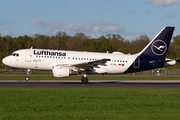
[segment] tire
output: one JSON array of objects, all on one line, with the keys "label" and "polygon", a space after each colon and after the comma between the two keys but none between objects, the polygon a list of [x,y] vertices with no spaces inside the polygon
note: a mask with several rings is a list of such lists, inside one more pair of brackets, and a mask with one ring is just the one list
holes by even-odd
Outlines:
[{"label": "tire", "polygon": [[26,79],[24,80],[29,81],[29,77],[28,76],[24,78]]},{"label": "tire", "polygon": [[83,84],[87,84],[88,82],[88,78],[84,77],[82,77],[81,80]]}]

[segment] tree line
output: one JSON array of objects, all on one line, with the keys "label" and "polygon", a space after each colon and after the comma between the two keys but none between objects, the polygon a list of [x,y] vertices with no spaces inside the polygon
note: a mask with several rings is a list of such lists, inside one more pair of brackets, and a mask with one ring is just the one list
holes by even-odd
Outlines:
[{"label": "tree line", "polygon": [[[61,32],[61,31],[56,33],[56,35],[49,36],[38,34],[33,35],[35,36],[27,36],[27,35],[16,37],[11,37],[10,35],[4,36],[2,37],[0,34],[0,58],[1,60],[6,56],[10,54],[14,51],[20,49],[24,49],[31,48],[33,45],[33,48],[44,49],[68,50],[77,51],[101,52],[106,52],[108,51],[110,53],[116,51],[121,52],[127,54],[134,54],[140,52],[150,41],[149,37],[146,35],[142,35],[137,38],[136,39],[131,41],[127,40],[124,39],[121,35],[117,34],[107,34],[106,36],[102,36],[98,38],[92,38],[87,36],[83,33],[77,33],[73,36],[68,35],[66,32]],[[180,57],[180,35],[176,35],[178,36],[173,37],[173,40],[170,45],[167,55],[168,58],[172,58],[174,59],[178,57]]]}]

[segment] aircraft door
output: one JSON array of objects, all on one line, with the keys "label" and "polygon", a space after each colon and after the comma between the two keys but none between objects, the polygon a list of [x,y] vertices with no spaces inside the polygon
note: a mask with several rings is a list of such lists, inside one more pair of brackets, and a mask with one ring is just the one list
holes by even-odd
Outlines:
[{"label": "aircraft door", "polygon": [[138,56],[134,62],[134,68],[139,68],[140,66],[140,58]]},{"label": "aircraft door", "polygon": [[26,51],[25,58],[25,62],[31,62],[32,51],[31,50],[27,50],[29,51]]}]

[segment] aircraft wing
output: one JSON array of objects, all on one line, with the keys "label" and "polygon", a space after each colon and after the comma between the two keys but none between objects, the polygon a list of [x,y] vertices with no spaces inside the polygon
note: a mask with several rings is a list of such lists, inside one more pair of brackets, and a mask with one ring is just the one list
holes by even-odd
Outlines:
[{"label": "aircraft wing", "polygon": [[71,64],[71,67],[74,67],[80,70],[84,70],[82,71],[87,70],[93,70],[94,67],[99,68],[98,65],[106,66],[105,62],[106,63],[108,61],[110,61],[110,59],[102,59],[100,60],[92,61],[88,62],[75,64]]}]

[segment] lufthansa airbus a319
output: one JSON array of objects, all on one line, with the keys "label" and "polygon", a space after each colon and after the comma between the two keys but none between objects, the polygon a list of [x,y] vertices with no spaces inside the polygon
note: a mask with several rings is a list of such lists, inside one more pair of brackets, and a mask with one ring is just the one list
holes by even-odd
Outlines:
[{"label": "lufthansa airbus a319", "polygon": [[[167,27],[169,26],[163,28],[147,46],[140,52],[132,55],[128,54],[124,54],[120,52],[106,53],[88,52],[70,51],[60,50],[38,49],[24,49],[18,50],[14,52],[10,55],[4,58],[2,61],[5,65],[16,68],[30,69],[43,70],[51,70],[53,77],[68,77],[71,75],[76,75],[81,74],[82,78],[81,79],[82,83],[88,83],[88,79],[86,75],[89,74],[117,74],[137,72],[147,70],[159,68],[176,64],[176,61],[171,59],[166,59],[166,56],[171,39],[174,31],[174,27]],[[26,80],[29,80],[29,77],[27,75]]]}]

